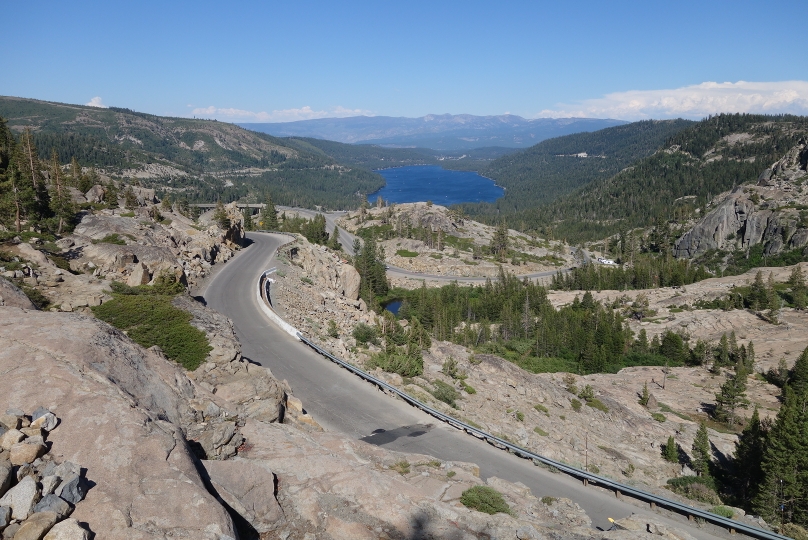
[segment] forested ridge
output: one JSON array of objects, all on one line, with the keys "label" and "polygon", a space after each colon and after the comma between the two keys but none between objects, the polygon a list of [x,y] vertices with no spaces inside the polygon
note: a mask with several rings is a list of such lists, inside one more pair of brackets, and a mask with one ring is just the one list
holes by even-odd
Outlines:
[{"label": "forested ridge", "polygon": [[636,162],[630,167],[611,177],[594,181],[523,218],[536,228],[552,228],[556,235],[572,241],[590,241],[637,227],[648,227],[660,219],[670,222],[682,221],[693,216],[696,208],[701,208],[715,196],[739,184],[756,180],[761,172],[778,160],[808,132],[808,118],[788,115],[773,116],[738,114],[724,114],[709,118],[669,138],[658,152]]},{"label": "forested ridge", "polygon": [[600,178],[608,178],[637,160],[652,154],[669,137],[693,123],[685,120],[668,120],[664,121],[644,121],[608,128],[593,132],[573,134],[546,140],[526,150],[499,158],[481,169],[479,173],[493,179],[507,190],[505,196],[494,203],[470,205],[464,205],[464,210],[471,216],[504,215],[510,221],[521,218],[520,213],[551,202],[581,186]]},{"label": "forested ridge", "polygon": [[114,178],[130,175],[134,170],[150,169],[149,177],[137,179],[142,184],[193,202],[229,201],[251,197],[259,201],[270,188],[277,203],[312,207],[319,204],[328,208],[355,208],[361,201],[363,196],[379,189],[384,181],[380,176],[363,167],[342,163],[323,151],[221,122],[183,118],[161,117],[120,108],[98,108],[0,96],[0,116],[6,119],[11,131],[19,134],[26,128],[30,128],[39,155],[50,156],[54,151],[63,165],[75,158],[82,167],[97,167]]}]

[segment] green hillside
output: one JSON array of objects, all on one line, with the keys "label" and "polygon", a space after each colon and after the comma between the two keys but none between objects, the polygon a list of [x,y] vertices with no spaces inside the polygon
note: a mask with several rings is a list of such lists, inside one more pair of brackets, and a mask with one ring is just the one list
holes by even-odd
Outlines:
[{"label": "green hillside", "polygon": [[74,157],[84,166],[93,166],[116,178],[137,177],[141,184],[162,191],[172,192],[191,201],[233,200],[243,197],[263,197],[263,193],[270,189],[277,204],[322,205],[331,208],[355,208],[364,196],[383,186],[383,179],[363,167],[342,163],[322,151],[222,122],[181,118],[161,117],[118,108],[98,108],[0,96],[0,115],[17,135],[28,127],[32,130],[39,155],[48,158],[54,149],[64,164]]},{"label": "green hillside", "polygon": [[761,171],[779,159],[808,133],[808,118],[788,115],[775,116],[728,114],[708,118],[670,137],[661,149],[653,155],[638,161],[618,174],[597,180],[526,216],[532,226],[539,228],[552,228],[557,236],[576,241],[593,240],[628,229],[653,225],[658,218],[667,221],[682,221],[693,216],[696,209],[703,206],[714,196],[739,184],[756,180]]},{"label": "green hillside", "polygon": [[465,205],[465,210],[469,215],[489,216],[511,216],[525,210],[549,203],[581,186],[598,179],[610,177],[640,158],[650,155],[669,137],[693,123],[685,120],[643,121],[604,129],[594,132],[573,134],[544,141],[526,150],[505,156],[495,160],[480,170],[481,174],[494,180],[506,189],[506,196],[492,204]]}]

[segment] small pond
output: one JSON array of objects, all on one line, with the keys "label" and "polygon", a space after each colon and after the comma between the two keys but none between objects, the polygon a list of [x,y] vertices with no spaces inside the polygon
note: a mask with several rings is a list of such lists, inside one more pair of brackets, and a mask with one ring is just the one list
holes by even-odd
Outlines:
[{"label": "small pond", "polygon": [[386,310],[396,315],[397,315],[403,301],[399,299],[396,299],[382,304],[382,307]]}]

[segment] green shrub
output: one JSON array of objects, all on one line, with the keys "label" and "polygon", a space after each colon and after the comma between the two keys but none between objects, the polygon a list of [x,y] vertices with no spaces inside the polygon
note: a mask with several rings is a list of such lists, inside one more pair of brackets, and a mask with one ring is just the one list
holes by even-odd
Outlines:
[{"label": "green shrub", "polygon": [[719,505],[714,507],[709,511],[715,514],[732,520],[733,514],[734,516],[734,511],[726,506]]},{"label": "green shrub", "polygon": [[668,487],[672,491],[691,499],[709,504],[720,505],[721,501],[716,489],[715,481],[712,477],[704,476],[688,476],[686,477],[672,478],[667,481]]},{"label": "green shrub", "polygon": [[[172,305],[173,296],[156,294],[115,294],[113,300],[91,308],[98,318],[126,332],[132,340],[144,347],[159,346],[168,358],[181,364],[185,369],[194,370],[203,362],[211,349],[205,333],[190,325],[191,314]],[[136,291],[142,288],[138,287],[132,289]]]},{"label": "green shrub", "polygon": [[609,411],[608,407],[604,404],[597,398],[590,399],[586,403],[587,406],[594,408],[603,412],[608,413]]},{"label": "green shrub", "polygon": [[394,354],[378,353],[371,358],[366,364],[369,369],[373,369],[378,367],[389,373],[396,373],[404,377],[414,377],[423,373],[423,358],[407,356],[403,354]]},{"label": "green shrub", "polygon": [[451,470],[447,472],[447,477],[450,478],[454,477],[456,474],[456,472],[452,470]]},{"label": "green shrub", "polygon": [[378,337],[376,328],[364,323],[359,323],[354,328],[352,334],[358,343],[366,344],[367,343],[376,343]]},{"label": "green shrub", "polygon": [[397,250],[396,254],[399,256],[404,257],[408,257],[410,258],[419,256],[418,255],[418,253],[404,249],[399,249],[401,250]]},{"label": "green shrub", "polygon": [[305,276],[304,276],[300,278],[302,282],[306,284],[311,285],[313,284],[313,282],[309,277]]},{"label": "green shrub", "polygon": [[785,523],[779,532],[783,535],[787,536],[795,540],[808,540],[808,531],[801,526],[793,523]]},{"label": "green shrub", "polygon": [[396,471],[403,475],[410,474],[410,464],[407,460],[402,460],[392,465],[391,469]]},{"label": "green shrub", "polygon": [[512,514],[510,508],[500,493],[494,489],[488,486],[473,486],[462,493],[460,501],[463,505],[469,508],[492,515],[498,513]]},{"label": "green shrub", "polygon": [[541,436],[547,436],[550,434],[541,428],[537,426],[537,427],[534,428],[534,432],[535,432]]},{"label": "green shrub", "polygon": [[471,394],[476,394],[476,390],[472,387],[464,382],[463,383],[463,390],[468,394],[473,395]]},{"label": "green shrub", "polygon": [[93,240],[92,243],[94,244],[103,243],[119,245],[126,245],[126,241],[122,238],[117,233],[113,233],[106,236],[99,240]]},{"label": "green shrub", "polygon": [[516,411],[516,413],[515,415],[517,420],[521,422],[523,422],[525,417],[524,413],[523,413],[520,411]]},{"label": "green shrub", "polygon": [[553,504],[557,500],[555,497],[545,496],[541,498],[541,502],[544,504],[549,506]]},{"label": "green shrub", "polygon": [[19,284],[21,290],[28,298],[38,309],[43,310],[50,306],[50,300],[43,294],[39,290],[25,285]]},{"label": "green shrub", "polygon": [[655,412],[651,414],[652,418],[658,422],[662,423],[666,421],[666,417],[661,413],[659,413]]},{"label": "green shrub", "polygon": [[452,386],[439,380],[434,380],[433,384],[435,388],[431,393],[437,399],[449,405],[454,408],[457,408],[456,401],[460,396],[456,389]]},{"label": "green shrub", "polygon": [[336,323],[332,318],[328,323],[328,328],[327,333],[330,337],[334,338],[338,338],[339,336],[339,329]]},{"label": "green shrub", "polygon": [[534,409],[545,414],[545,415],[549,416],[549,410],[544,405],[540,404],[536,404],[535,406],[534,404]]},{"label": "green shrub", "polygon": [[571,405],[573,409],[577,412],[580,412],[582,405],[582,403],[577,399],[573,398],[571,401]]},{"label": "green shrub", "polygon": [[600,473],[600,471],[599,467],[595,464],[589,464],[588,467],[588,471],[596,474]]}]

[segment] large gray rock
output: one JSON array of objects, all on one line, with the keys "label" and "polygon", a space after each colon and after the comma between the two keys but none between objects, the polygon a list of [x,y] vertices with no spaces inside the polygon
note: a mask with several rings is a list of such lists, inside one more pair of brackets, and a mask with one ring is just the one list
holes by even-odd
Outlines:
[{"label": "large gray rock", "polygon": [[57,514],[60,519],[68,516],[72,510],[72,506],[66,501],[60,497],[53,494],[49,494],[42,498],[37,504],[34,509],[34,512],[52,512]]},{"label": "large gray rock", "polygon": [[0,306],[16,307],[35,310],[37,308],[20,289],[13,284],[2,277],[0,277]]},{"label": "large gray rock", "polygon": [[69,518],[54,525],[49,532],[45,535],[43,540],[89,540],[89,531],[83,528],[79,525],[78,521],[72,518]]},{"label": "large gray rock", "polygon": [[43,407],[38,407],[32,414],[31,427],[44,429],[44,430],[49,432],[56,428],[59,419],[49,410]]},{"label": "large gray rock", "polygon": [[209,476],[210,480],[220,497],[234,510],[245,519],[260,533],[266,533],[284,524],[283,512],[273,493],[276,477],[264,462],[236,458],[228,461],[202,461],[203,465]]},{"label": "large gray rock", "polygon": [[75,474],[62,481],[58,488],[56,488],[55,493],[59,497],[72,504],[78,504],[86,495],[88,486],[86,480],[78,474]]},{"label": "large gray rock", "polygon": [[135,264],[135,266],[132,272],[127,280],[127,286],[134,287],[147,284],[151,279],[148,268],[146,265],[141,262]]},{"label": "large gray rock", "polygon": [[357,270],[351,265],[344,264],[340,271],[340,281],[342,288],[342,294],[349,300],[354,301],[359,298],[359,291],[361,278]]},{"label": "large gray rock", "polygon": [[84,196],[88,202],[93,203],[102,203],[107,189],[100,185],[94,185]]},{"label": "large gray rock", "polygon": [[36,482],[31,476],[26,476],[15,486],[7,491],[5,495],[0,500],[0,506],[9,506],[12,511],[12,517],[16,520],[25,520],[32,513],[35,506],[39,499],[39,495]]},{"label": "large gray rock", "polygon": [[11,508],[7,506],[0,506],[0,531],[6,528],[9,524],[11,520]]},{"label": "large gray rock", "polygon": [[11,465],[8,461],[0,461],[0,497],[2,497],[7,491],[11,485],[14,475],[13,470]]}]

